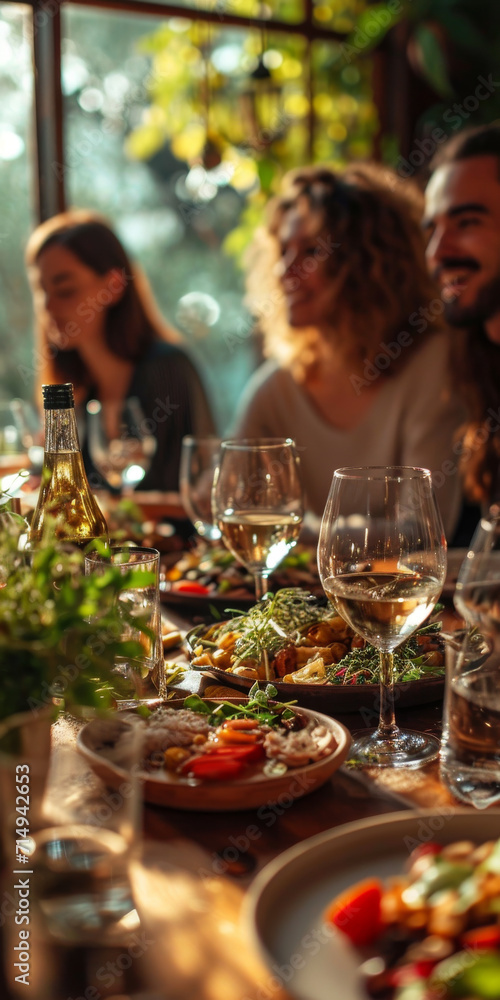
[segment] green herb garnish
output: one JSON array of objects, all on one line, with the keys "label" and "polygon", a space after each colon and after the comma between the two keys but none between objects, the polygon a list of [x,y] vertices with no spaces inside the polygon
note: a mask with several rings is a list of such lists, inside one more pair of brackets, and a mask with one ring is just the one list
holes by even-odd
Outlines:
[{"label": "green herb garnish", "polygon": [[[423,652],[417,641],[418,635],[440,634],[441,622],[433,622],[423,627],[396,650],[393,657],[394,667],[394,682],[405,682],[420,679],[424,676],[431,677],[439,677],[445,674],[445,666],[427,663]],[[378,651],[370,644],[362,649],[354,648],[337,663],[326,667],[326,675],[329,682],[337,685],[354,684],[371,684],[378,683],[380,679],[380,659]]]},{"label": "green herb garnish", "polygon": [[211,725],[219,725],[224,719],[243,718],[251,718],[271,726],[278,726],[281,721],[292,718],[295,713],[289,708],[297,702],[280,703],[271,700],[277,695],[277,689],[268,684],[264,690],[260,689],[257,683],[252,686],[249,695],[249,700],[243,705],[237,705],[227,701],[218,702],[200,698],[196,693],[189,696],[183,701],[183,707],[207,716]]},{"label": "green herb garnish", "polygon": [[301,630],[331,614],[331,609],[319,605],[317,600],[307,591],[300,588],[282,588],[274,594],[270,593],[246,613],[235,612],[236,617],[224,623],[217,631],[217,638],[235,630],[240,634],[235,645],[235,667],[244,659],[261,660],[264,650],[272,658],[283,648],[299,639]]}]

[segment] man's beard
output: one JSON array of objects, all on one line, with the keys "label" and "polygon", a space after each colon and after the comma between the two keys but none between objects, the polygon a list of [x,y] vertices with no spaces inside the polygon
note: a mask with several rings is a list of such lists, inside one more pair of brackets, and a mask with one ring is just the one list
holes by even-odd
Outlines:
[{"label": "man's beard", "polygon": [[467,306],[461,306],[460,295],[452,302],[444,303],[444,317],[450,325],[460,327],[468,327],[487,322],[493,316],[500,312],[500,272],[497,277],[493,279],[479,291],[474,303]]}]

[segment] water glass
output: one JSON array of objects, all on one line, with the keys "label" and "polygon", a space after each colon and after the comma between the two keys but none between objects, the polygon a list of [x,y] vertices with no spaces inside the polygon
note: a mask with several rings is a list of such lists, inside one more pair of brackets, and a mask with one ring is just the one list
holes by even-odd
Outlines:
[{"label": "water glass", "polygon": [[446,653],[446,680],[440,770],[441,780],[458,799],[479,809],[484,809],[500,800],[500,655],[498,650],[477,631],[466,632],[461,642],[448,642]]},{"label": "water glass", "polygon": [[[140,929],[129,878],[129,865],[139,845],[140,795],[137,776],[141,750],[135,729],[123,750],[127,776],[111,788],[90,771],[74,743],[74,721],[63,717],[54,728],[56,736],[50,749],[50,716],[32,712],[13,717],[0,726],[0,786],[2,794],[0,829],[3,848],[2,897],[7,903],[3,932],[3,969],[11,997],[29,996],[33,1000],[64,1000],[84,994],[87,986],[99,987],[99,981],[92,982],[92,969],[104,968],[106,961],[125,952]],[[102,719],[104,740],[118,717]]]},{"label": "water glass", "polygon": [[115,658],[114,672],[119,680],[119,691],[120,707],[128,707],[139,702],[163,697],[165,692],[164,660],[161,633],[161,615],[159,591],[159,551],[153,548],[141,547],[113,546],[109,553],[90,552],[85,558],[85,574],[96,573],[105,574],[110,561],[125,574],[134,571],[134,582],[121,592],[118,599],[123,622],[120,640],[141,644],[143,655],[123,656]]}]

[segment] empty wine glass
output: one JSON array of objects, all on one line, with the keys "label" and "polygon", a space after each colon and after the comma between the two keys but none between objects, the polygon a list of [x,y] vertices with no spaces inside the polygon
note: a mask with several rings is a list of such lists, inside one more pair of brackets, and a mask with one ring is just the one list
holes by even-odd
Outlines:
[{"label": "empty wine glass", "polygon": [[[40,435],[40,427],[38,419],[32,406],[24,400],[16,398],[9,401],[0,401],[0,472],[1,476],[12,474],[14,481],[16,472],[22,469],[40,470],[43,462],[43,445],[40,441],[36,442],[37,434]],[[8,486],[7,481],[4,485]]]},{"label": "empty wine glass", "polygon": [[454,603],[457,610],[469,626],[479,627],[482,633],[495,642],[500,638],[500,510],[495,506],[488,517],[482,517],[476,529],[466,556],[459,571],[454,597]]},{"label": "empty wine glass", "polygon": [[149,429],[138,399],[130,396],[124,403],[118,425],[110,431],[109,416],[106,407],[97,400],[90,400],[87,405],[88,425],[88,445],[91,458],[96,468],[113,491],[120,492],[127,488],[133,490],[143,479],[150,466],[156,450],[156,439]]},{"label": "empty wine glass", "polygon": [[197,437],[189,435],[183,438],[182,443],[180,470],[180,491],[182,503],[199,536],[207,542],[216,542],[222,537],[219,527],[214,523],[211,506],[211,496],[215,470],[219,464],[221,440],[216,437]]},{"label": "empty wine glass", "polygon": [[214,519],[220,530],[223,542],[239,562],[243,563],[254,577],[257,601],[267,592],[267,578],[297,542],[303,517],[303,501],[298,458],[294,443],[290,438],[222,441],[220,464],[215,472],[212,502]]},{"label": "empty wine glass", "polygon": [[401,766],[418,767],[439,754],[439,743],[431,736],[399,729],[394,722],[393,655],[398,646],[419,628],[432,610],[440,594],[446,571],[446,542],[432,487],[431,475],[427,470],[401,467],[375,467],[335,470],[322,522],[318,551],[318,566],[325,593],[348,624],[380,652],[380,711],[378,728],[358,734],[353,746],[353,757],[362,763],[380,766]]}]

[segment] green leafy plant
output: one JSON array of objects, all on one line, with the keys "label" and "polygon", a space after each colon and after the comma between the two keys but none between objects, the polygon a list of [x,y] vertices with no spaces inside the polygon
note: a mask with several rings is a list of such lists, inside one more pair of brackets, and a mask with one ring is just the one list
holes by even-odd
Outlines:
[{"label": "green leafy plant", "polygon": [[[115,656],[136,657],[143,651],[139,642],[121,639],[124,622],[129,620],[126,604],[118,600],[120,593],[139,583],[137,571],[122,572],[120,568],[111,565],[101,574],[84,575],[84,553],[73,547],[49,540],[32,552],[18,548],[26,528],[25,521],[0,523],[0,719],[29,710],[35,711],[54,704],[63,704],[67,710],[75,711],[86,705],[100,710],[110,706],[119,690],[120,678],[112,673]],[[148,630],[140,619],[133,618],[134,627],[147,634]],[[141,585],[146,582],[141,573]]]}]

